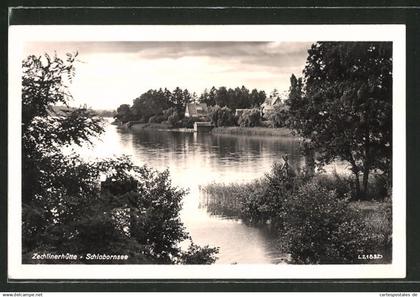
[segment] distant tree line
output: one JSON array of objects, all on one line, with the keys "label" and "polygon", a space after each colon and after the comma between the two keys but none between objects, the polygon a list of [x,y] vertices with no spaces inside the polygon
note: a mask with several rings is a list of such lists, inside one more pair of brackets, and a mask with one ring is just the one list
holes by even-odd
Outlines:
[{"label": "distant tree line", "polygon": [[242,109],[259,108],[266,98],[266,95],[264,91],[258,91],[256,88],[251,91],[244,86],[240,88],[238,87],[234,89],[223,87],[217,88],[213,87],[209,90],[205,89],[203,93],[199,96],[199,102],[205,103],[209,106],[213,106],[217,105],[221,107],[227,107],[234,111],[237,109]]},{"label": "distant tree line", "polygon": [[217,88],[213,87],[209,90],[206,89],[200,96],[190,92],[186,89],[183,90],[178,87],[171,91],[167,89],[149,90],[133,100],[133,105],[123,104],[118,107],[115,118],[122,123],[133,121],[156,123],[166,122],[176,127],[191,127],[194,120],[185,119],[185,109],[188,103],[205,103],[210,109],[208,117],[200,120],[208,120],[219,116],[212,115],[212,113],[220,113],[219,108],[224,108],[223,113],[230,113],[226,116],[227,122],[219,119],[214,122],[222,126],[235,125],[236,121],[232,121],[236,109],[249,109],[254,108],[259,109],[266,98],[265,92],[254,89],[251,91],[243,86],[234,89],[223,87]]},{"label": "distant tree line", "polygon": [[111,118],[115,116],[116,115],[116,111],[114,110],[95,109],[94,112],[97,116],[104,117],[111,117]]}]

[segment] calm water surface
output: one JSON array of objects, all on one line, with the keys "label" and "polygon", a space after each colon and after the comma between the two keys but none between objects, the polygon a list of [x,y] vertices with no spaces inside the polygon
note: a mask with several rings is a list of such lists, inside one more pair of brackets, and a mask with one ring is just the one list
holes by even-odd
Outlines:
[{"label": "calm water surface", "polygon": [[281,160],[281,156],[287,153],[291,164],[295,167],[300,167],[304,162],[298,151],[299,144],[297,140],[293,138],[263,137],[254,137],[159,131],[127,132],[107,123],[105,132],[87,153],[84,149],[84,154],[97,158],[117,156],[122,154],[131,155],[136,165],[146,164],[158,170],[169,169],[173,183],[177,186],[190,189],[184,200],[181,217],[194,242],[201,245],[219,246],[220,250],[217,263],[224,264],[235,263],[246,264],[257,263],[261,264],[274,263],[280,263],[284,254],[280,253],[281,248],[267,231],[258,228],[245,225],[239,220],[230,219],[211,215],[199,206],[200,194],[199,187],[212,182],[237,183],[246,182],[261,177],[270,170],[273,163]]}]

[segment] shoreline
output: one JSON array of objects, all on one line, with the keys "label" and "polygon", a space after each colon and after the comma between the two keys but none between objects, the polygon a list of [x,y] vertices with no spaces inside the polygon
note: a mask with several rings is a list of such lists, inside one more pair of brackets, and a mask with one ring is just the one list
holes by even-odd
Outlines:
[{"label": "shoreline", "polygon": [[[210,133],[216,135],[230,135],[253,136],[283,137],[297,138],[297,136],[293,135],[291,130],[287,128],[278,128],[256,127],[244,127],[230,126],[228,127],[216,127],[212,129]],[[153,130],[174,132],[195,133],[194,129],[190,128],[173,128],[170,124],[156,123],[131,123],[129,122],[124,124],[117,124],[118,127],[132,131]]]}]

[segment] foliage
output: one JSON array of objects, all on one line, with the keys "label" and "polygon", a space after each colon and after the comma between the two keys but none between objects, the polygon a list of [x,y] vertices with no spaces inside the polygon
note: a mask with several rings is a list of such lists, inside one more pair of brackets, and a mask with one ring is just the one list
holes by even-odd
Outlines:
[{"label": "foliage", "polygon": [[126,123],[130,121],[135,120],[134,114],[132,112],[129,105],[127,104],[122,104],[117,108],[117,112],[115,116],[113,117],[115,118],[123,123]]},{"label": "foliage", "polygon": [[175,109],[173,113],[168,117],[168,123],[173,127],[179,127],[179,124],[181,120],[183,117],[183,115]]},{"label": "foliage", "polygon": [[239,117],[238,122],[239,126],[244,127],[255,127],[260,125],[261,117],[261,115],[260,110],[255,108],[249,111],[247,110],[242,113]]},{"label": "foliage", "polygon": [[173,107],[175,107],[178,112],[179,113],[183,113],[188,103],[191,103],[193,99],[193,95],[186,89],[183,90],[178,87],[174,89],[174,90],[170,95],[170,99],[169,99]]},{"label": "foliage", "polygon": [[274,226],[279,228],[283,226],[283,222],[285,214],[288,210],[285,206],[287,201],[297,190],[304,181],[304,177],[297,174],[289,165],[286,158],[284,164],[274,163],[271,172],[265,176],[267,186],[262,196],[256,197],[259,199],[253,199],[252,203],[249,203],[251,212],[253,212],[255,217],[260,217],[260,220],[269,221]]},{"label": "foliage", "polygon": [[164,110],[170,107],[169,99],[166,92],[160,89],[161,90],[150,90],[143,94],[139,97],[133,100],[133,104],[131,110],[136,120],[143,119],[147,122],[149,118],[155,115],[161,114]]},{"label": "foliage", "polygon": [[338,175],[338,173],[334,171],[332,174],[325,174],[319,173],[313,177],[313,181],[322,187],[330,191],[335,191],[338,199],[344,199],[350,195],[350,197],[354,197],[355,193],[353,182],[349,176],[342,176]]},{"label": "foliage", "polygon": [[198,121],[203,121],[202,119],[193,117],[185,117],[180,121],[178,122],[178,126],[185,128],[192,129],[194,127],[194,123]]},{"label": "foliage", "polygon": [[209,113],[209,117],[213,125],[217,127],[228,126],[234,126],[234,115],[232,111],[232,110],[225,106],[226,107],[221,107],[217,105],[213,107],[210,107]]},{"label": "foliage", "polygon": [[[85,142],[89,143],[91,137],[103,131],[100,118],[94,117],[92,112],[84,108],[72,109],[64,114],[54,114],[53,105],[60,104],[66,105],[71,98],[66,84],[71,81],[74,71],[73,64],[75,57],[69,54],[65,62],[56,56],[51,57],[47,54],[43,57],[29,56],[22,64],[23,73],[22,82],[22,148],[23,168],[22,177],[23,203],[35,203],[38,196],[46,195],[45,183],[55,184],[54,176],[56,172],[52,169],[61,162],[61,146],[73,144],[79,145]],[[52,178],[49,182],[50,174]]]},{"label": "foliage", "polygon": [[[318,174],[314,176],[314,180],[320,185],[325,188],[329,190],[335,190],[339,198],[342,198],[346,195],[350,195],[353,201],[357,198],[357,194],[356,187],[353,180],[351,176],[345,175],[339,175],[336,171],[331,174]],[[369,178],[368,184],[369,192],[369,200],[378,201],[382,201],[386,199],[391,196],[391,189],[388,184],[386,178],[381,174],[371,174]]]},{"label": "foliage", "polygon": [[[73,169],[72,165],[76,160],[79,164],[75,171],[67,174],[63,178],[72,179],[57,189],[49,189],[52,194],[43,196],[45,213],[40,215],[37,208],[25,208],[24,227],[24,245],[28,251],[40,250],[40,244],[49,247],[47,251],[60,253],[64,251],[78,254],[97,253],[130,255],[128,263],[176,263],[184,258],[184,252],[180,249],[179,244],[189,238],[179,217],[182,199],[186,191],[172,187],[168,171],[158,172],[145,166],[141,167],[134,166],[127,157],[100,161],[95,163],[85,163],[75,158],[69,160],[64,157],[65,162],[61,165],[65,169]],[[214,249],[197,247],[186,252],[190,258],[202,259],[206,256],[212,260]],[[72,186],[74,181],[79,181],[85,187],[84,191],[78,191],[71,193],[65,186]],[[100,263],[105,261],[96,261],[80,260],[87,263]],[[63,190],[67,190],[64,194],[59,193]],[[191,252],[198,252],[197,257]],[[105,180],[100,183],[99,177]]]},{"label": "foliage", "polygon": [[[100,253],[129,255],[128,263],[179,263],[184,253],[179,246],[181,242],[189,238],[179,217],[184,190],[172,186],[168,171],[158,172],[145,166],[141,167],[136,166],[126,157],[87,163],[75,154],[66,155],[62,153],[63,146],[78,145],[89,142],[92,137],[102,132],[101,120],[84,108],[70,110],[66,115],[54,114],[52,105],[59,103],[67,105],[70,95],[65,87],[74,74],[74,56],[68,55],[67,61],[45,55],[45,57],[30,56],[23,61],[22,98],[22,150],[23,167],[22,223],[23,263],[50,263],[50,260],[32,261],[31,256],[34,252],[45,253],[69,253],[73,254]],[[186,253],[194,259],[193,251],[199,253],[195,259],[212,262],[214,250],[206,247],[202,250],[196,246]],[[89,261],[85,259],[79,259],[69,263],[113,263],[101,260]]]},{"label": "foliage", "polygon": [[[157,116],[162,114],[165,110],[175,109],[179,115],[183,117],[183,113],[187,104],[193,100],[193,95],[191,95],[187,89],[183,90],[178,87],[171,92],[167,89],[161,89],[155,90],[151,89],[139,96],[138,98],[134,99],[132,107],[130,108],[132,115],[133,113],[134,120],[138,120],[143,119],[147,122],[153,116]],[[167,115],[166,120],[170,115]],[[171,114],[173,114],[173,110],[172,110]]]},{"label": "foliage", "polygon": [[288,246],[295,263],[309,264],[342,263],[358,263],[358,255],[371,254],[377,253],[378,249],[384,242],[383,234],[379,234],[371,230],[363,220],[360,213],[349,207],[348,199],[339,199],[335,191],[331,191],[321,186],[314,182],[310,182],[300,187],[297,193],[289,198],[287,202],[287,212],[285,218],[285,227]]},{"label": "foliage", "polygon": [[[248,108],[260,106],[264,101],[266,96],[264,92],[253,89],[251,92],[242,85],[242,88],[228,89],[221,87],[217,89],[214,87],[209,90],[205,89],[198,99],[195,93],[191,93],[186,89],[183,90],[177,86],[172,92],[165,88],[156,90],[151,89],[144,93],[134,100],[132,106],[125,104],[120,105],[114,117],[123,123],[130,121],[137,121],[148,122],[152,116],[151,122],[156,122],[162,118],[157,116],[164,114],[165,120],[172,122],[173,126],[182,127],[190,126],[188,120],[185,124],[183,121],[186,104],[197,101],[206,103],[209,106],[219,105],[221,107],[226,107],[232,110],[239,108]],[[164,112],[170,110],[169,114]]]},{"label": "foliage", "polygon": [[240,87],[242,88],[237,87],[234,89],[223,87],[217,88],[213,87],[208,91],[206,88],[199,98],[199,101],[205,103],[209,106],[213,106],[217,105],[221,107],[225,106],[232,110],[249,108],[258,107],[265,101],[266,95],[264,91],[258,91],[257,89],[253,89],[251,92],[244,86]]},{"label": "foliage", "polygon": [[271,127],[277,128],[284,127],[288,126],[289,122],[289,116],[288,111],[284,105],[282,104],[276,104],[278,105],[274,105],[273,110],[267,112],[266,118],[270,121],[271,125]]},{"label": "foliage", "polygon": [[[329,163],[336,158],[340,158],[349,162],[354,176],[356,189],[359,198],[365,199],[369,197],[367,192],[370,171],[379,169],[390,179],[391,153],[392,141],[391,137],[392,117],[392,43],[380,42],[319,42],[311,46],[304,71],[305,79],[304,94],[301,80],[292,76],[290,94],[288,102],[292,119],[291,126],[300,135],[310,140],[312,146],[319,154],[318,160],[321,165]],[[359,179],[363,175],[362,188]]]}]

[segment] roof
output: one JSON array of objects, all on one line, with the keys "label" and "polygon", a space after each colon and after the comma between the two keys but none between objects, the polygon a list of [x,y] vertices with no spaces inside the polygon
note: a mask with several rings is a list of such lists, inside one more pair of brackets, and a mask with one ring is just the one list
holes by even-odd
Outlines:
[{"label": "roof", "polygon": [[278,104],[282,102],[282,99],[278,96],[276,97],[267,97],[262,105],[265,106],[273,106]]}]

